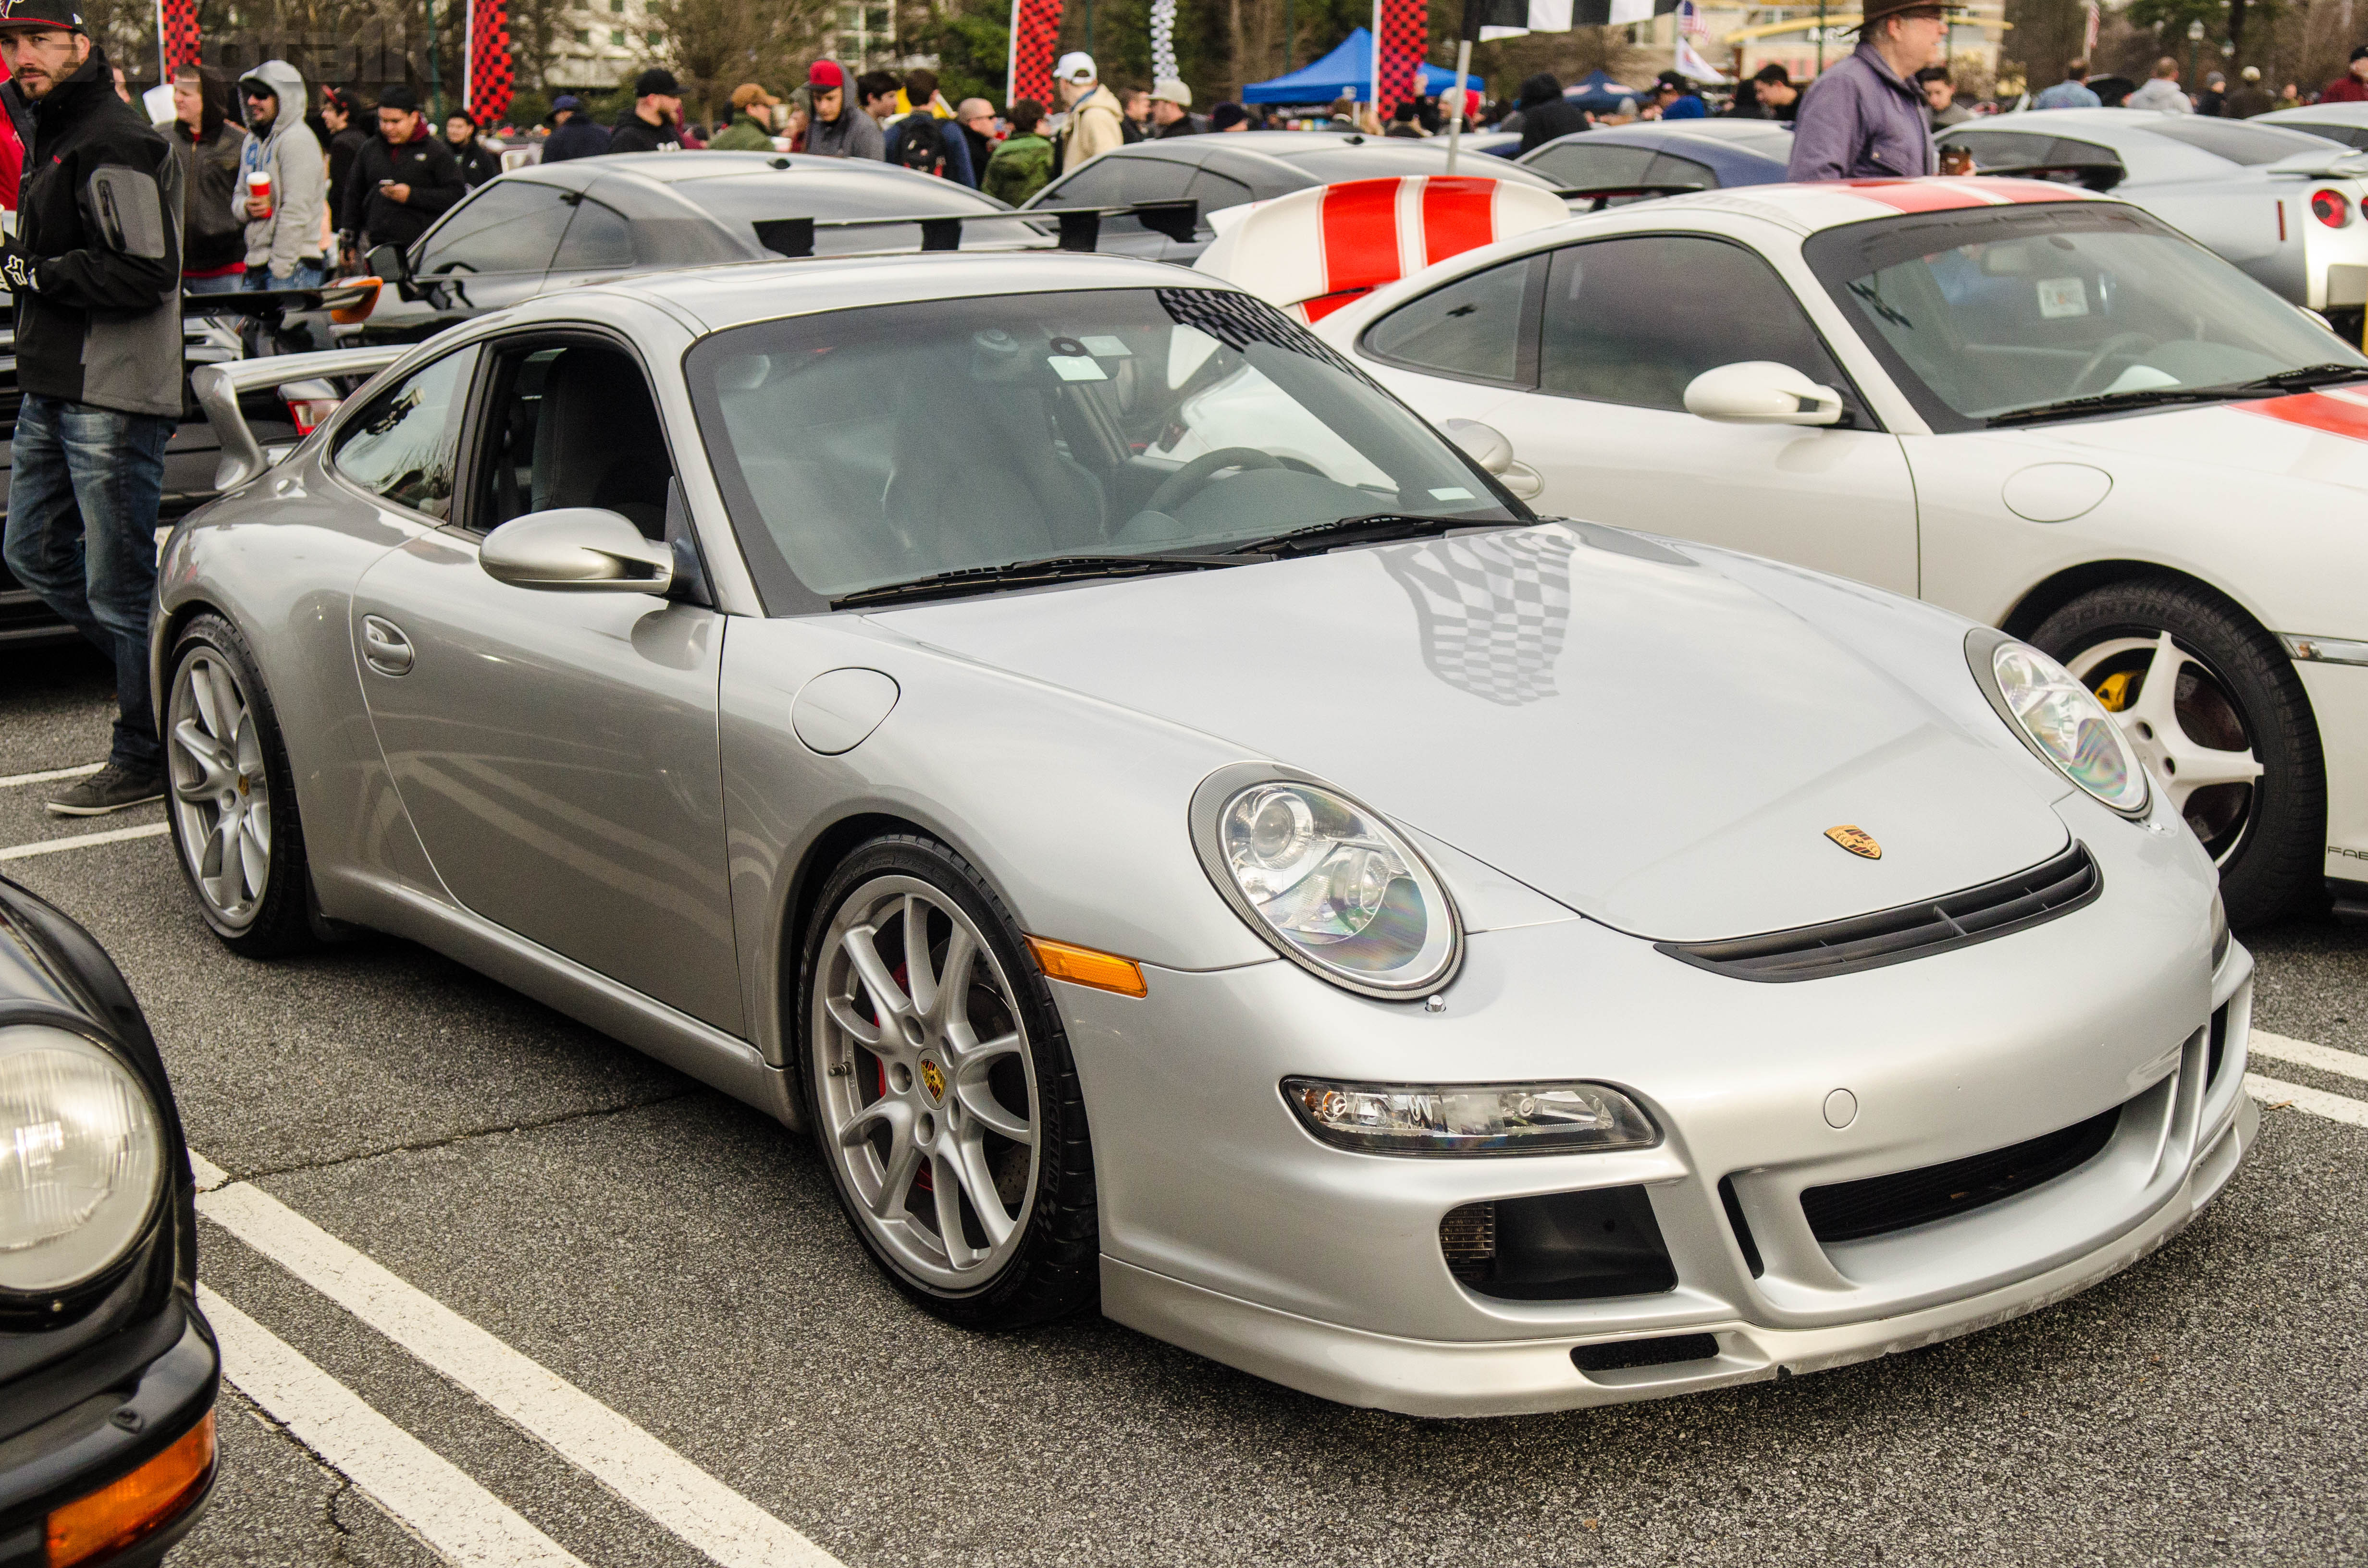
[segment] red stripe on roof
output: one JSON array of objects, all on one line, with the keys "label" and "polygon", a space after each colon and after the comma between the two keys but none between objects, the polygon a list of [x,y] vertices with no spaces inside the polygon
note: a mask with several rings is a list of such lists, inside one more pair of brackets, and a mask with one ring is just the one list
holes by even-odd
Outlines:
[{"label": "red stripe on roof", "polygon": [[2018,204],[2086,199],[2089,194],[2085,188],[2049,181],[2011,178],[1984,178],[1983,188]]},{"label": "red stripe on roof", "polygon": [[1919,213],[1967,209],[1997,204],[1960,182],[1945,182],[1935,180],[1853,180],[1841,183],[1849,192],[1888,206],[1902,213]]},{"label": "red stripe on roof", "polygon": [[1497,182],[1488,178],[1433,176],[1428,180],[1423,196],[1422,215],[1426,266],[1491,243],[1495,237],[1493,206]]},{"label": "red stripe on roof", "polygon": [[1323,200],[1321,222],[1326,295],[1368,289],[1395,279],[1401,274],[1395,210],[1400,181],[1391,177],[1352,181],[1326,187]]},{"label": "red stripe on roof", "polygon": [[2230,405],[2239,410],[2339,436],[2368,442],[2368,404],[2314,392],[2263,401],[2244,403]]}]

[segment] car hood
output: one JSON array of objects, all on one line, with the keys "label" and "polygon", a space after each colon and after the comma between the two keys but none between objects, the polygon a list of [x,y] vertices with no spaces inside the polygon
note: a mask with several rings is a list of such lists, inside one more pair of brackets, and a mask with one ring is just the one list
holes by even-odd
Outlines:
[{"label": "car hood", "polygon": [[[1608,925],[1653,938],[1702,939],[1789,928],[1912,902],[2012,873],[2058,852],[2068,838],[2046,779],[1787,608],[1691,557],[1610,528],[1549,525],[1331,553],[1300,561],[931,604],[874,614],[882,627],[948,653],[1190,727],[1324,777],[1373,807]],[[1873,835],[1882,858],[1861,858],[1825,835],[1847,824]],[[1173,823],[1145,829],[1183,833],[1185,801]],[[1047,809],[1057,809],[1058,780],[1045,779]]]},{"label": "car hood", "polygon": [[2368,491],[2368,382],[2267,399],[2159,410],[2129,416],[2073,421],[1993,434],[2039,448],[2142,459],[2146,464],[2196,464]]}]

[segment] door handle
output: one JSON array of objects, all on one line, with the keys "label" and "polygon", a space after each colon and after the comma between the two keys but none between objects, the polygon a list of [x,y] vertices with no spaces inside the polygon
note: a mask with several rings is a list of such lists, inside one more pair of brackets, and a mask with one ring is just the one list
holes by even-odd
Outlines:
[{"label": "door handle", "polygon": [[389,621],[374,615],[364,615],[361,625],[364,660],[371,668],[390,676],[399,676],[409,672],[414,665],[414,650],[401,630]]}]

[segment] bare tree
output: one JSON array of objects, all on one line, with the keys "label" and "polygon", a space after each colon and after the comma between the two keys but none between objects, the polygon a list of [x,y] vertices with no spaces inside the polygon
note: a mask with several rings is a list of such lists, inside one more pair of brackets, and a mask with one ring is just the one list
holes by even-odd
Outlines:
[{"label": "bare tree", "polygon": [[683,82],[686,98],[697,107],[698,118],[711,120],[736,84],[749,80],[779,86],[803,77],[799,67],[818,40],[835,9],[824,0],[646,0],[645,12],[655,53],[661,56]]}]

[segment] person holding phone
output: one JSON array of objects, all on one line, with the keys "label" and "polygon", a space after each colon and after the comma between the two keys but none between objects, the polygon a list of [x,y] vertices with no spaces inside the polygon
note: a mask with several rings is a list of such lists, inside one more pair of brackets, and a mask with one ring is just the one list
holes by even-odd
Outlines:
[{"label": "person holding phone", "polygon": [[380,133],[359,153],[340,228],[359,234],[361,253],[380,244],[409,245],[467,191],[450,147],[430,132],[414,93],[400,83],[384,89],[377,109]]}]

